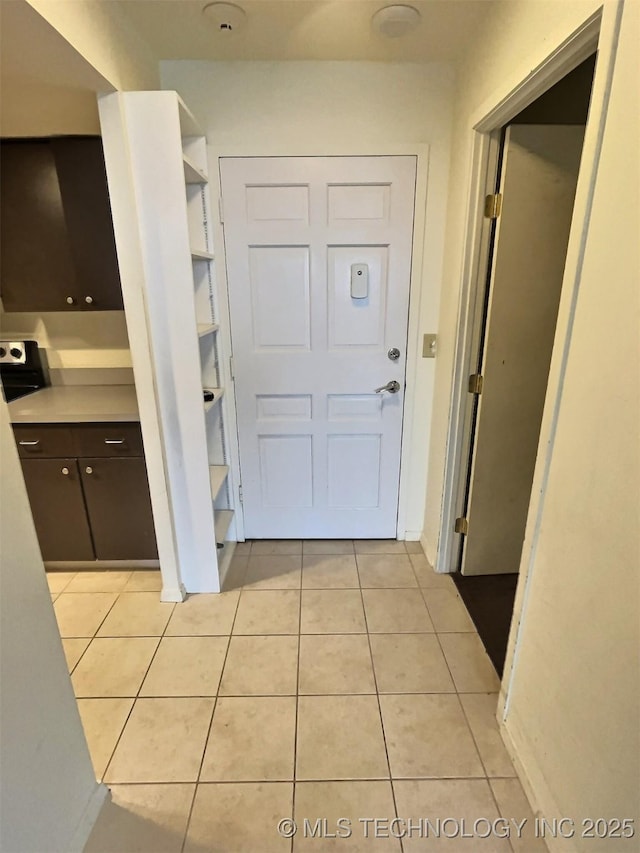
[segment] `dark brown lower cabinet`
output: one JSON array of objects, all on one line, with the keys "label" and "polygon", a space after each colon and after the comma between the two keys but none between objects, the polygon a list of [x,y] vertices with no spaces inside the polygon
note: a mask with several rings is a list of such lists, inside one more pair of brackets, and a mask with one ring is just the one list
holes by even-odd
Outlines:
[{"label": "dark brown lower cabinet", "polygon": [[97,560],[157,559],[157,550],[144,458],[81,458],[79,464],[90,527]]},{"label": "dark brown lower cabinet", "polygon": [[56,458],[52,459],[22,459],[23,472],[43,559],[47,561],[72,560],[94,560],[94,551],[84,501],[77,459]]},{"label": "dark brown lower cabinet", "polygon": [[132,422],[76,425],[15,425],[14,430],[35,525],[44,561],[141,560],[156,560],[158,555],[140,427]]}]

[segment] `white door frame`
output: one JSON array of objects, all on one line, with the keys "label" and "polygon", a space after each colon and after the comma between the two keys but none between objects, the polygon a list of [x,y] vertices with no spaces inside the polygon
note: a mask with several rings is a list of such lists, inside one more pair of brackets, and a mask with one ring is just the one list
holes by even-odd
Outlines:
[{"label": "white door frame", "polygon": [[[417,423],[421,414],[416,411],[417,367],[421,352],[421,303],[423,286],[430,285],[437,288],[437,282],[430,279],[425,283],[423,265],[427,223],[438,214],[434,199],[430,199],[427,191],[429,152],[428,144],[398,144],[373,147],[365,144],[354,146],[340,144],[335,146],[295,146],[291,148],[262,142],[258,147],[236,144],[229,148],[208,146],[210,186],[212,197],[222,197],[218,159],[225,157],[415,156],[417,160],[416,184],[409,306],[406,370],[406,388],[402,431],[397,534],[398,539],[406,539],[406,520],[410,497],[410,481],[412,453],[420,452],[422,446],[424,455],[425,425]],[[245,538],[244,515],[237,488],[240,481],[239,451],[237,427],[235,389],[232,379],[230,363],[221,364],[222,381],[226,390],[222,403],[226,400],[225,421],[229,426],[228,435],[230,463],[235,487],[235,531],[240,542]],[[219,217],[214,224],[213,232],[218,285],[221,326],[225,351],[232,352],[230,332],[229,301],[223,226]],[[426,475],[416,487],[423,496],[426,491]]]},{"label": "white door frame", "polygon": [[559,412],[589,224],[610,92],[623,2],[613,2],[603,6],[582,23],[572,34],[545,56],[529,75],[504,91],[498,92],[473,114],[470,131],[472,158],[459,309],[442,508],[436,569],[440,572],[451,572],[452,566],[457,490],[463,458],[465,419],[467,406],[466,379],[473,341],[475,296],[486,272],[481,265],[484,251],[486,257],[486,236],[482,209],[486,190],[496,169],[495,132],[596,50],[598,54],[580,169],[548,385],[517,589],[499,705],[499,718],[504,720],[508,712],[509,694],[517,661],[522,624],[526,616],[526,608]]}]

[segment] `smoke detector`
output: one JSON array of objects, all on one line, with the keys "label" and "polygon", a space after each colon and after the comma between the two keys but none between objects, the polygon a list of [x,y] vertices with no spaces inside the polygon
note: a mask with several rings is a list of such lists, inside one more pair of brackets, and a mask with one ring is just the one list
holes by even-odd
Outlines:
[{"label": "smoke detector", "polygon": [[414,7],[407,5],[390,5],[382,8],[373,15],[372,20],[372,24],[375,31],[384,36],[390,38],[395,38],[403,36],[417,28],[420,22],[421,18],[420,12]]},{"label": "smoke detector", "polygon": [[222,33],[229,33],[236,32],[242,29],[246,23],[246,13],[241,7],[234,4],[223,2],[214,2],[205,6],[202,11],[209,19],[213,21],[217,30]]}]

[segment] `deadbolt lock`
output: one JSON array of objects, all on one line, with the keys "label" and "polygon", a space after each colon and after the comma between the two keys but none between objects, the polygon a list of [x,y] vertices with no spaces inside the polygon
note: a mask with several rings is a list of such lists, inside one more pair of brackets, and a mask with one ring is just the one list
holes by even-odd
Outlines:
[{"label": "deadbolt lock", "polygon": [[397,361],[400,357],[400,352],[398,348],[393,347],[388,350],[388,358],[393,361]]}]

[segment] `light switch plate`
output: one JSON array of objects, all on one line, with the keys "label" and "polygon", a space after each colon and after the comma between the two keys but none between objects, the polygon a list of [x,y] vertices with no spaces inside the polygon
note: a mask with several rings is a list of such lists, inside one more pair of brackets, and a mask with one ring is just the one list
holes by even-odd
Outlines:
[{"label": "light switch plate", "polygon": [[436,354],[437,338],[435,334],[423,334],[423,347],[422,358],[434,358]]}]

